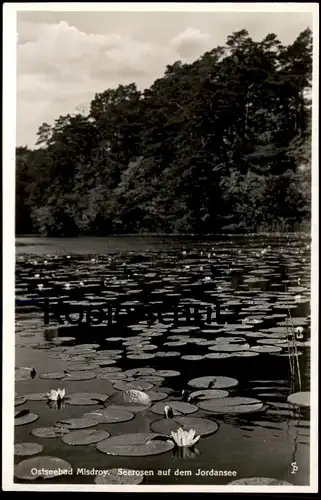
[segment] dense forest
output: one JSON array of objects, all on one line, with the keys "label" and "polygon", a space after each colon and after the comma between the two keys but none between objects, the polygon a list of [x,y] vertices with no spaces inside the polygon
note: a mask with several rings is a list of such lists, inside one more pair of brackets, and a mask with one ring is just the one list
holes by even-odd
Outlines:
[{"label": "dense forest", "polygon": [[312,32],[308,29],[301,33],[291,45],[283,46],[275,34],[269,34],[260,42],[254,41],[244,29],[228,37],[225,46],[218,46],[189,65],[178,61],[166,68],[165,74],[144,91],[138,90],[135,83],[107,90],[94,96],[87,114],[59,116],[52,125],[44,123],[39,127],[36,148],[16,147],[16,234],[38,234],[56,236],[101,235],[144,232],[165,233],[198,233],[277,231],[309,231],[311,195],[311,103],[309,99],[312,75]]}]

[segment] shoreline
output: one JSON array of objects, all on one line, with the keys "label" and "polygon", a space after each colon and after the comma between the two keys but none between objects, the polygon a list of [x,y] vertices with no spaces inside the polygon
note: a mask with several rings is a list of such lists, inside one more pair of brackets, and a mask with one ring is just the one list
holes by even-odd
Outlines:
[{"label": "shoreline", "polygon": [[182,237],[180,238],[189,237],[198,238],[221,237],[243,237],[266,236],[280,236],[291,235],[311,237],[312,232],[292,231],[284,232],[286,231],[272,232],[260,232],[238,233],[206,233],[202,234],[194,233],[113,233],[106,235],[94,235],[96,234],[88,235],[66,236],[50,236],[35,234],[29,234],[15,235],[15,240],[25,238],[41,238],[56,239],[99,238],[106,238],[115,237],[119,238],[124,237],[136,237],[140,238],[157,237]]}]

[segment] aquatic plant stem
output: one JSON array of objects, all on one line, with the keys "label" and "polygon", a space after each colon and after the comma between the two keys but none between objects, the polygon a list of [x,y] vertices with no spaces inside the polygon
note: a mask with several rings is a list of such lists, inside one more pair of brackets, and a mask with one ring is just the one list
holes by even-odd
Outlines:
[{"label": "aquatic plant stem", "polygon": [[[292,343],[294,354],[297,371],[299,389],[301,392],[301,379],[300,368],[299,364],[297,347],[296,340],[295,329],[292,317],[290,311],[286,294],[286,301],[288,310],[288,314],[290,319],[292,323]],[[287,293],[287,289],[285,284],[285,289],[286,293]],[[286,323],[287,325],[287,321],[286,319]]]}]

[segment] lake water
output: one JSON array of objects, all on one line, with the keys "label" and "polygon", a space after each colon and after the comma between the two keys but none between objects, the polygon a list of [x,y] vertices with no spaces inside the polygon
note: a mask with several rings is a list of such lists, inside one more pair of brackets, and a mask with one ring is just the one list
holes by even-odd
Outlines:
[{"label": "lake water", "polygon": [[[36,455],[15,456],[15,465],[29,458],[44,456],[58,457],[72,465],[73,474],[53,478],[50,483],[93,484],[96,476],[77,473],[77,469],[104,469],[123,468],[151,471],[143,480],[143,484],[206,484],[225,485],[236,479],[255,477],[268,477],[298,485],[309,485],[310,423],[309,409],[290,405],[286,398],[293,392],[310,391],[310,238],[300,235],[253,236],[203,238],[181,237],[124,237],[63,239],[29,237],[16,239],[16,411],[30,410],[15,421],[15,443],[38,443],[44,448]],[[60,437],[40,437],[31,433],[36,429],[57,426],[59,421],[83,417],[84,413],[105,411],[101,402],[89,398],[92,393],[108,396],[135,387],[145,390],[153,400],[147,409],[122,407],[132,414],[132,419],[115,423],[98,422],[90,428],[105,430],[111,435],[107,439],[126,434],[154,432],[155,421],[165,419],[159,406],[184,402],[180,391],[206,391],[200,398],[180,406],[181,417],[206,419],[218,423],[215,432],[203,435],[189,452],[180,452],[177,447],[158,454],[127,456],[102,452],[98,444],[69,445]],[[60,297],[68,304],[101,307],[103,303],[110,309],[111,319],[100,324],[59,324],[51,314],[48,326],[44,324],[44,313],[40,307],[46,297],[54,307]],[[60,408],[48,405],[44,398],[29,395],[45,393],[58,388],[65,388],[68,398]],[[287,332],[301,326],[303,330],[296,342],[298,356],[288,357]],[[207,470],[236,471],[234,476],[197,475],[199,470]],[[142,305],[163,313],[153,322],[142,313]],[[208,390],[228,391],[210,398],[207,406],[202,399]],[[295,370],[300,369],[300,382],[297,374],[291,378],[289,358]],[[192,382],[201,377],[211,377],[212,388],[204,381]],[[193,313],[189,319],[181,306],[186,304]],[[177,324],[173,324],[174,306],[179,309]],[[73,398],[74,393],[89,393],[81,405],[81,395]],[[27,368],[36,369],[36,374],[32,379]],[[128,307],[115,316],[116,307]],[[36,414],[34,422],[26,423],[31,414]],[[209,307],[213,311],[210,322],[206,312]],[[21,467],[15,481],[21,482]],[[198,306],[198,317],[194,316],[194,306]],[[293,475],[293,462],[298,468]]]}]

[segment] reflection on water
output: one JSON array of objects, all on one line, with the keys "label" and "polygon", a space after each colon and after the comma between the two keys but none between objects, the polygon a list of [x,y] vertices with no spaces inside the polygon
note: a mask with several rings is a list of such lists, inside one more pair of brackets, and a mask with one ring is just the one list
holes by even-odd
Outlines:
[{"label": "reflection on water", "polygon": [[[109,469],[118,467],[154,471],[154,475],[145,475],[144,484],[227,484],[236,477],[197,474],[198,470],[235,470],[239,479],[245,477],[270,477],[300,485],[309,484],[309,408],[299,408],[287,403],[287,397],[293,392],[310,390],[310,252],[307,237],[291,236],[222,238],[197,240],[190,238],[147,238],[21,239],[17,239],[16,297],[16,410],[26,409],[40,418],[29,423],[19,423],[15,428],[15,443],[31,442],[43,444],[43,450],[39,455],[59,457],[72,465],[74,472],[79,468]],[[180,416],[214,421],[219,424],[217,432],[202,436],[194,448],[178,448],[154,455],[128,456],[109,455],[98,450],[95,443],[76,446],[68,445],[53,431],[47,431],[47,437],[36,437],[30,434],[36,428],[52,428],[60,419],[86,419],[85,413],[103,411],[107,397],[118,391],[140,389],[150,395],[153,403],[140,411],[124,406],[122,410],[133,414],[127,421],[118,412],[115,423],[95,422],[89,428],[107,430],[112,437],[132,433],[151,433],[150,423],[165,418],[155,410],[158,401],[183,403],[182,391],[191,392],[200,390],[189,385],[190,380],[210,376],[214,378],[213,387],[199,386],[203,391],[226,389],[228,404],[213,402],[210,410],[202,410],[199,400],[184,407]],[[52,316],[48,325],[44,325],[43,312],[39,306],[46,297],[54,304],[61,298],[71,306],[108,306],[118,313],[109,324],[58,324]],[[291,315],[294,327],[301,326],[303,338],[296,342],[301,381],[290,376],[286,319]],[[50,483],[93,483],[94,476],[75,473],[53,479]],[[176,325],[173,323],[173,304],[192,305],[199,309],[198,317],[189,317],[179,309]],[[163,307],[162,320],[149,321],[142,312],[142,306]],[[46,393],[59,388],[67,389],[65,402],[53,401],[47,406]],[[232,387],[224,386],[225,376],[239,382]],[[36,374],[33,380],[23,368],[35,368]],[[209,323],[205,308],[212,306],[214,311]],[[191,474],[174,474],[175,469],[190,470]],[[29,456],[15,456],[16,464]],[[221,306],[218,313],[214,306],[218,301]],[[171,469],[167,475],[156,472]],[[292,475],[294,462],[298,467]]]}]

